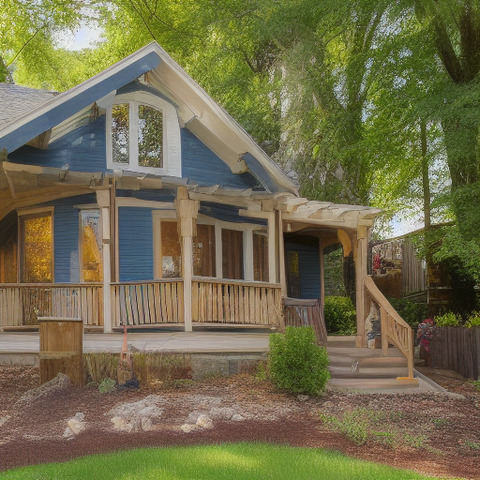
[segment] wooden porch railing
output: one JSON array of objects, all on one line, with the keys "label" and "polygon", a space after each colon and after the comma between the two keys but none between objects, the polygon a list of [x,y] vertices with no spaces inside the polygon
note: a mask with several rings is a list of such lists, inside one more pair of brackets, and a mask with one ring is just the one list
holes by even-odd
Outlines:
[{"label": "wooden porch railing", "polygon": [[194,277],[192,284],[192,322],[207,323],[221,323],[255,325],[267,325],[282,328],[282,305],[281,286],[277,284],[217,279],[202,277]]},{"label": "wooden porch railing", "polygon": [[142,282],[112,283],[112,300],[113,310],[112,327],[123,325],[136,325],[140,326],[164,324],[169,323],[183,323],[184,319],[183,310],[183,281],[179,279],[164,279],[157,281]]},{"label": "wooden porch railing", "polygon": [[377,304],[380,310],[381,334],[382,350],[387,350],[389,341],[396,346],[407,359],[408,371],[408,378],[413,380],[413,357],[414,351],[413,336],[413,332],[411,328],[400,316],[380,291],[371,277],[367,276],[365,279],[365,287],[367,295]]},{"label": "wooden porch railing", "polygon": [[37,325],[37,317],[62,317],[81,318],[86,326],[103,326],[103,291],[102,284],[97,283],[81,284],[25,284],[0,284],[0,327],[16,327]]},{"label": "wooden porch railing", "polygon": [[311,326],[314,328],[318,345],[327,346],[327,332],[323,314],[320,308],[319,301],[316,299],[304,299],[288,298],[288,297],[284,299],[284,314],[285,326],[293,326],[297,327],[306,326]]}]

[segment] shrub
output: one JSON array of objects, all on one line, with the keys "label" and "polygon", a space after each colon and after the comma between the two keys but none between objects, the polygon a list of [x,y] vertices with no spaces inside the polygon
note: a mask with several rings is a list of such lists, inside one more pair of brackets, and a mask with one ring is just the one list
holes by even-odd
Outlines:
[{"label": "shrub", "polygon": [[478,327],[480,326],[480,312],[476,312],[474,311],[468,318],[465,324],[465,327],[469,328]]},{"label": "shrub", "polygon": [[455,314],[452,312],[447,312],[442,315],[438,316],[435,317],[435,322],[436,326],[440,327],[459,326],[461,324],[459,316]]},{"label": "shrub", "polygon": [[393,307],[406,322],[412,327],[417,327],[419,323],[423,322],[424,319],[427,318],[427,306],[424,304],[418,304],[406,299],[394,298],[389,298],[388,300]]},{"label": "shrub", "polygon": [[342,335],[352,335],[356,334],[356,313],[354,305],[349,297],[325,296],[324,314],[327,331],[330,333],[334,333]]},{"label": "shrub", "polygon": [[312,327],[287,327],[284,334],[276,333],[270,335],[269,364],[270,379],[280,389],[293,393],[302,393],[316,395],[323,391],[330,376],[328,369],[328,357],[326,349],[317,345],[314,331]]}]

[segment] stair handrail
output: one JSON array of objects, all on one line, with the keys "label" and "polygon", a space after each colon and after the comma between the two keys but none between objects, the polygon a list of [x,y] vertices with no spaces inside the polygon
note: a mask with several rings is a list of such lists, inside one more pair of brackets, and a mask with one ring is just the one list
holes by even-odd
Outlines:
[{"label": "stair handrail", "polygon": [[414,363],[413,358],[414,351],[413,346],[413,330],[403,318],[397,312],[378,288],[374,282],[371,276],[365,276],[365,288],[372,299],[376,302],[380,309],[381,330],[382,342],[382,350],[388,348],[388,339],[396,346],[407,359],[408,373],[407,379],[414,379],[413,368]]}]

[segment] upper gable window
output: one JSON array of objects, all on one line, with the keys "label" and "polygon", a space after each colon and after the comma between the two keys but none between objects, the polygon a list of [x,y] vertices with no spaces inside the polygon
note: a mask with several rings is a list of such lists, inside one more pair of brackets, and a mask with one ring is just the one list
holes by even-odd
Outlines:
[{"label": "upper gable window", "polygon": [[175,108],[167,102],[152,95],[142,93],[135,95],[123,95],[116,97],[115,102],[110,108],[108,118],[109,132],[109,167],[115,169],[143,171],[174,176],[181,176],[180,152],[180,130]]}]

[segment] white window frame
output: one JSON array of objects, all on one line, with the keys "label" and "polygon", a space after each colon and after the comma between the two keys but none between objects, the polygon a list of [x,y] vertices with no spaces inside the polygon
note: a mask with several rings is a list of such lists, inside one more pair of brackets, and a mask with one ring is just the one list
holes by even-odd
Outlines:
[{"label": "white window frame", "polygon": [[[215,229],[215,262],[216,276],[208,278],[219,279],[224,279],[223,274],[223,258],[222,229],[234,230],[243,232],[243,265],[244,279],[240,281],[254,282],[253,249],[253,231],[263,231],[268,233],[268,227],[263,225],[244,223],[229,222],[215,219],[211,217],[198,215],[197,224],[214,225]],[[163,221],[178,221],[175,210],[152,210],[154,253],[154,275],[156,279],[161,279],[161,266],[159,250],[160,244],[160,232],[159,223]],[[266,282],[257,282],[261,284]]]},{"label": "white window frame", "polygon": [[[125,170],[172,176],[181,178],[181,144],[180,127],[176,110],[174,106],[165,100],[155,95],[145,92],[134,92],[126,94],[118,95],[113,98],[111,103],[108,107],[106,116],[107,168],[114,170]],[[163,112],[162,134],[162,142],[163,164],[162,168],[139,166],[138,161],[138,105],[145,105]],[[112,151],[112,107],[117,104],[129,104],[129,163],[114,162]]]}]

